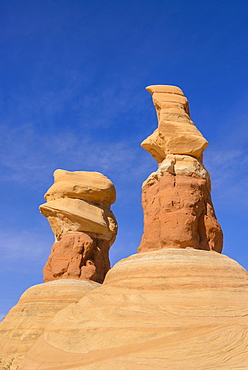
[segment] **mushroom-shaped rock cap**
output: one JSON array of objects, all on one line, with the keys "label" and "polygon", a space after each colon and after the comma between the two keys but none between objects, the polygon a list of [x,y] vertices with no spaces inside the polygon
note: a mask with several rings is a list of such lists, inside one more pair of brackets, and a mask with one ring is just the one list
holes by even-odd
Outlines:
[{"label": "mushroom-shaped rock cap", "polygon": [[40,212],[46,217],[51,219],[50,223],[57,240],[60,240],[62,236],[66,234],[70,231],[92,232],[97,234],[101,234],[102,238],[110,239],[117,233],[117,226],[113,214],[108,208],[104,208],[83,200],[67,198],[61,198],[42,204],[40,207]]},{"label": "mushroom-shaped rock cap", "polygon": [[184,96],[184,94],[183,92],[179,87],[170,85],[149,85],[151,86],[147,86],[146,89],[148,91],[152,94],[155,93],[165,93],[176,94]]},{"label": "mushroom-shaped rock cap", "polygon": [[74,171],[74,172],[58,169],[54,173],[54,183],[48,190],[44,197],[47,201],[51,201],[60,198],[75,198],[80,199],[108,207],[115,202],[116,196],[116,191],[114,186],[112,182],[107,177],[102,174],[98,172],[80,171]]},{"label": "mushroom-shaped rock cap", "polygon": [[201,161],[202,153],[208,145],[207,141],[196,127],[190,118],[190,114],[187,99],[184,95],[182,90],[176,86],[164,85],[151,85],[146,88],[152,95],[152,99],[157,113],[158,123],[158,128],[147,138],[140,145],[151,154],[159,164],[165,159],[168,154],[178,155],[189,155],[194,157]]}]

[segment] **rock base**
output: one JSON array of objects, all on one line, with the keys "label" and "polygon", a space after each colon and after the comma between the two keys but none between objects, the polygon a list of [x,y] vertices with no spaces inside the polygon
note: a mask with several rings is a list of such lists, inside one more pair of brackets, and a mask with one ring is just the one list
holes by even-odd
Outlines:
[{"label": "rock base", "polygon": [[25,291],[18,302],[9,312],[0,325],[0,340],[1,344],[0,357],[3,361],[3,365],[7,363],[13,358],[15,359],[13,365],[13,369],[19,362],[36,341],[43,332],[44,329],[57,312],[72,303],[78,301],[86,294],[92,290],[100,286],[100,284],[91,282],[72,280],[60,280],[33,286]]},{"label": "rock base", "polygon": [[171,369],[192,370],[219,369],[223,370],[244,369],[248,361],[248,331],[247,327],[248,305],[248,274],[238,263],[227,257],[214,252],[182,249],[164,249],[164,250],[134,255],[117,263],[107,274],[103,285],[98,289],[91,292],[77,303],[69,306],[58,313],[46,328],[43,334],[27,354],[20,370],[27,370],[88,370],[97,368],[102,370]]}]

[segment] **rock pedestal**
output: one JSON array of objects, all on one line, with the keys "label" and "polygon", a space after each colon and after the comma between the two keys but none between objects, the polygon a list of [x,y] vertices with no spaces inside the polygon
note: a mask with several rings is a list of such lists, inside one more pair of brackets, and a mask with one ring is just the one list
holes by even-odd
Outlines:
[{"label": "rock pedestal", "polygon": [[[45,196],[47,203],[41,206],[41,211],[48,219],[56,238],[51,254],[44,270],[45,280],[55,280],[29,291],[34,297],[26,306],[24,297],[29,297],[28,290],[13,311],[7,316],[4,337],[8,339],[9,334],[6,329],[10,328],[10,344],[21,349],[17,370],[146,370],[169,369],[188,370],[197,369],[246,370],[248,361],[248,273],[237,262],[220,254],[222,247],[222,232],[216,218],[211,198],[211,185],[209,175],[202,163],[202,154],[208,143],[190,120],[188,102],[180,88],[160,85],[147,87],[152,94],[159,121],[158,129],[141,144],[158,161],[158,170],[150,175],[143,185],[144,233],[138,253],[119,262],[109,272],[108,250],[116,235],[117,226],[110,208],[115,198],[113,184],[101,174],[71,172],[59,170],[55,172],[55,182]],[[73,303],[63,306],[59,312],[47,309],[47,302],[60,299],[58,292],[52,293],[50,287],[67,284],[72,281],[89,289],[78,302],[76,291]],[[22,321],[23,316],[30,311],[34,324],[30,324],[29,316]],[[48,286],[49,299],[40,299]],[[13,325],[15,311],[19,319]],[[30,346],[29,334],[35,339]],[[93,281],[103,281],[101,286]],[[41,330],[36,330],[41,320]],[[76,280],[64,280],[72,277]],[[43,315],[49,319],[43,321]]]},{"label": "rock pedestal", "polygon": [[143,185],[142,190],[142,204],[144,212],[144,233],[138,251],[143,252],[151,251],[166,248],[192,248],[222,252],[223,236],[220,226],[216,218],[211,198],[210,191],[211,184],[208,173],[203,166],[193,157],[178,155],[169,155],[160,165],[158,171],[150,175]]},{"label": "rock pedestal", "polygon": [[110,205],[115,201],[116,193],[113,183],[106,177],[100,173],[94,172],[79,171],[71,172],[63,170],[56,170],[54,174],[54,183],[50,188],[45,195],[46,203],[40,206],[40,211],[48,220],[54,233],[56,241],[52,247],[52,252],[44,268],[44,282],[59,279],[70,279],[91,280],[102,283],[106,274],[110,267],[108,252],[115,239],[117,231],[117,224],[114,216],[110,209]]},{"label": "rock pedestal", "polygon": [[107,274],[102,286],[84,297],[78,302],[60,311],[49,324],[35,344],[26,355],[20,370],[65,370],[116,369],[120,370],[147,369],[221,369],[225,370],[244,369],[248,361],[248,333],[247,329],[248,285],[247,273],[238,263],[218,253],[222,251],[222,232],[216,218],[211,198],[211,185],[209,175],[202,163],[202,153],[208,143],[190,119],[187,99],[179,88],[168,86],[151,86],[147,88],[152,94],[159,121],[158,129],[142,143],[143,147],[151,153],[158,163],[158,170],[149,176],[143,186],[144,232],[138,254],[117,263]]},{"label": "rock pedestal", "polygon": [[198,370],[215,369],[227,370],[240,369],[245,370],[248,362],[248,333],[247,326],[248,304],[248,276],[246,271],[235,261],[218,253],[191,249],[165,249],[157,251],[137,254],[117,263],[108,273],[102,286],[91,292],[77,303],[71,305],[59,312],[48,325],[41,336],[27,354],[20,368],[22,370],[88,370],[92,369],[111,370],[178,369],[183,370],[200,369]]},{"label": "rock pedestal", "polygon": [[99,286],[110,267],[108,252],[115,239],[117,231],[117,224],[114,216],[110,209],[110,205],[115,201],[116,194],[114,186],[110,180],[100,173],[79,171],[71,172],[57,169],[54,174],[55,182],[45,195],[46,203],[40,206],[41,213],[48,219],[54,233],[56,241],[53,245],[51,254],[44,268],[44,284],[35,285],[24,292],[19,301],[10,311],[1,324],[0,329],[0,340],[2,344],[0,355],[4,365],[14,357],[13,366],[16,366],[42,333],[45,327],[57,312],[71,303],[76,302],[91,290]]},{"label": "rock pedestal", "polygon": [[141,144],[158,162],[158,170],[150,175],[143,185],[142,190],[142,204],[144,212],[144,232],[138,251],[144,252],[168,248],[191,248],[221,252],[223,241],[222,231],[216,217],[211,198],[211,186],[210,177],[202,162],[202,153],[207,146],[207,142],[190,119],[188,101],[184,96],[182,90],[173,86],[159,85],[157,86],[149,86],[146,90],[151,91],[158,118],[158,129]]}]

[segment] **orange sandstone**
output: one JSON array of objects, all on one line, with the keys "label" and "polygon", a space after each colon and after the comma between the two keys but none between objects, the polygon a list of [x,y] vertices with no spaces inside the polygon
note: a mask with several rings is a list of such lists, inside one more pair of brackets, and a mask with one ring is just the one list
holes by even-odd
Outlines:
[{"label": "orange sandstone", "polygon": [[237,262],[218,253],[191,249],[165,249],[157,251],[136,254],[119,262],[107,273],[103,286],[91,292],[80,300],[57,313],[35,344],[26,355],[19,370],[88,370],[99,369],[103,370],[186,369],[217,369],[226,370],[241,369],[245,370],[248,362],[248,331],[247,327],[248,305],[248,274]]},{"label": "orange sandstone", "polygon": [[0,325],[0,339],[1,343],[0,356],[3,360],[3,364],[7,364],[14,357],[13,370],[15,367],[40,336],[46,326],[58,311],[72,303],[79,300],[91,290],[101,286],[94,282],[90,282],[74,280],[60,280],[33,286],[25,291],[18,302],[9,312]]},{"label": "orange sandstone", "polygon": [[115,239],[117,231],[117,224],[114,216],[110,209],[110,205],[115,201],[116,193],[113,183],[106,177],[100,173],[94,172],[79,171],[71,172],[63,170],[56,170],[54,173],[54,183],[50,188],[45,195],[47,203],[40,205],[40,211],[48,220],[54,233],[56,241],[53,245],[51,254],[44,268],[44,281],[48,281],[60,279],[69,279],[92,280],[101,283],[110,267],[108,252]]},{"label": "orange sandstone", "polygon": [[[5,320],[9,320],[5,329],[5,338],[11,337],[7,347],[16,348],[29,332],[34,334],[34,340],[30,341],[17,357],[18,370],[120,370],[169,369],[188,370],[195,369],[246,370],[248,361],[248,273],[235,261],[220,254],[222,247],[222,232],[215,215],[210,193],[211,189],[210,177],[202,163],[202,154],[208,143],[190,119],[188,103],[181,89],[173,86],[156,85],[146,88],[151,92],[159,120],[158,129],[141,144],[158,161],[158,170],[150,175],[143,185],[144,233],[139,249],[139,253],[119,262],[108,272],[108,250],[116,235],[117,225],[110,209],[115,197],[110,181],[98,174],[95,182],[93,173],[71,173],[61,170],[55,172],[55,183],[46,194],[47,203],[41,206],[41,211],[48,219],[56,237],[44,274],[47,280],[59,280],[41,285],[41,291],[51,284],[66,284],[72,281],[92,287],[93,281],[101,281],[107,273],[101,286],[82,295],[78,302],[75,294],[74,301],[58,312],[48,313],[49,319],[42,321],[43,309],[30,316],[34,323],[43,321],[38,331],[27,321],[23,320],[23,327],[17,325],[24,312],[19,305],[16,323],[11,311]],[[57,300],[56,294],[51,294],[50,301]],[[72,277],[78,280],[65,280]]]},{"label": "orange sandstone", "polygon": [[151,92],[158,118],[158,129],[141,144],[158,162],[158,170],[150,175],[143,185],[142,190],[142,204],[144,212],[144,233],[138,251],[143,252],[156,250],[164,248],[192,248],[222,252],[223,237],[221,228],[217,220],[211,198],[211,186],[210,177],[202,162],[202,154],[208,143],[190,119],[188,101],[184,96],[182,90],[173,86],[159,85],[157,86],[150,86],[146,89]]},{"label": "orange sandstone", "polygon": [[96,237],[94,239],[89,235],[83,232],[71,233],[66,234],[58,241],[53,244],[51,254],[43,270],[45,282],[60,279],[69,279],[92,280],[101,283],[110,267],[108,256],[109,245],[107,242]]},{"label": "orange sandstone", "polygon": [[24,355],[33,345],[55,313],[73,302],[77,301],[92,289],[100,285],[110,267],[108,252],[115,239],[117,231],[117,224],[114,216],[110,209],[110,205],[115,201],[116,194],[114,186],[110,180],[100,173],[94,172],[79,171],[71,172],[57,169],[54,174],[55,182],[45,195],[48,202],[40,206],[40,210],[50,223],[56,239],[50,256],[44,268],[44,277],[45,283],[31,287],[23,294],[16,306],[13,307],[0,325],[0,339],[3,344],[0,352],[0,356],[6,364],[13,358],[15,359],[13,366],[16,366]]}]

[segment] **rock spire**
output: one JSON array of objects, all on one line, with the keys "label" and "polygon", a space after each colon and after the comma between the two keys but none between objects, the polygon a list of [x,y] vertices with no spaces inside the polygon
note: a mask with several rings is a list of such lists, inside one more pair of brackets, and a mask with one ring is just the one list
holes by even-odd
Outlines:
[{"label": "rock spire", "polygon": [[[248,333],[247,329],[248,305],[248,273],[237,262],[222,254],[208,252],[212,250],[220,252],[222,245],[222,233],[215,216],[210,194],[210,177],[202,163],[202,153],[206,145],[206,141],[190,120],[187,100],[179,88],[168,86],[152,86],[147,89],[152,92],[159,119],[159,129],[142,144],[153,155],[159,164],[158,170],[149,176],[143,185],[143,205],[145,217],[145,229],[139,251],[149,253],[138,253],[118,262],[107,274],[102,285],[93,281],[102,279],[103,273],[108,267],[108,249],[116,236],[117,224],[109,208],[115,198],[115,190],[110,180],[98,173],[82,172],[55,171],[55,182],[45,196],[47,203],[41,206],[41,211],[48,219],[57,238],[45,269],[46,280],[57,279],[28,289],[0,325],[1,357],[6,365],[14,357],[13,366],[21,370],[86,370],[99,369],[103,370],[184,369],[217,369],[222,370],[245,369],[248,362]],[[187,135],[187,125],[193,127]]]},{"label": "rock spire", "polygon": [[100,173],[96,172],[77,171],[71,172],[59,169],[54,172],[54,184],[50,187],[45,195],[46,203],[40,206],[41,213],[48,219],[56,240],[52,247],[52,252],[43,270],[45,282],[60,279],[71,279],[92,280],[101,283],[110,267],[108,252],[115,239],[117,231],[117,225],[115,217],[110,209],[110,205],[115,202],[116,192],[113,183],[106,177]]},{"label": "rock spire", "polygon": [[191,248],[221,252],[223,241],[222,231],[216,218],[211,198],[211,184],[209,174],[202,163],[202,154],[208,143],[191,120],[189,110],[188,101],[179,87],[164,85],[153,85],[146,88],[151,94],[157,112],[158,122],[158,128],[140,145],[149,152],[158,162],[158,170],[150,175],[143,184],[142,191],[142,203],[144,211],[144,234],[139,248],[139,252],[151,251],[166,248]]}]

